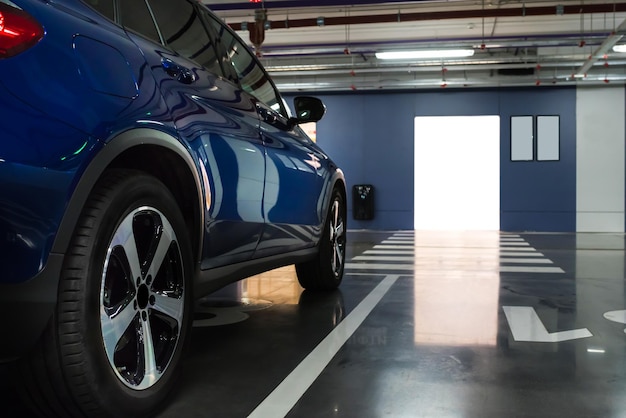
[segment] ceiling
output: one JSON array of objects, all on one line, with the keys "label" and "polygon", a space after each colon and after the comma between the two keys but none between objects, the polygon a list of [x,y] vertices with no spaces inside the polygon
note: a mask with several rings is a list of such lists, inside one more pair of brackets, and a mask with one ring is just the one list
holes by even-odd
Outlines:
[{"label": "ceiling", "polygon": [[[281,91],[328,91],[430,88],[462,88],[475,87],[626,84],[626,53],[613,53],[612,46],[626,42],[626,1],[601,0],[571,1],[509,0],[390,1],[386,2],[335,0],[267,0],[255,3],[238,0],[225,0],[206,4],[253,46]],[[475,54],[470,58],[415,60],[381,60],[375,57],[376,51],[461,48],[472,48]]]}]

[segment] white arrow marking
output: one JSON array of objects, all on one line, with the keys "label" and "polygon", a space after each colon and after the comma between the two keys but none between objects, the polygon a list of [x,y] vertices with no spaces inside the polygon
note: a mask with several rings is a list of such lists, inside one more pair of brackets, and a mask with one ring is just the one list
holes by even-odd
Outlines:
[{"label": "white arrow marking", "polygon": [[515,306],[502,306],[515,341],[536,342],[559,342],[576,339],[592,337],[591,332],[586,328],[549,333],[541,321],[533,307]]}]

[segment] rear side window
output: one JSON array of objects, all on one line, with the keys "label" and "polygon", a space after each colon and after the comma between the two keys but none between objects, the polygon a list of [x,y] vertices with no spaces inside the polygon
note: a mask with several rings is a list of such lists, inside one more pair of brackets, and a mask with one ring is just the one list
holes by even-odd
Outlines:
[{"label": "rear side window", "polygon": [[285,113],[282,108],[282,102],[269,77],[250,50],[250,49],[213,17],[207,14],[207,18],[219,35],[218,40],[221,44],[222,48],[226,55],[222,60],[226,62],[230,62],[238,78],[238,80],[243,90],[254,96],[259,100],[269,106],[275,111],[284,115]]},{"label": "rear side window", "polygon": [[153,21],[151,13],[145,1],[146,0],[124,0],[119,2],[120,4],[120,16],[121,24],[126,28],[158,43],[161,43],[159,35]]},{"label": "rear side window", "polygon": [[109,19],[114,20],[114,0],[86,0],[84,1],[94,9]]},{"label": "rear side window", "polygon": [[153,13],[165,44],[182,56],[199,64],[207,70],[216,74],[222,75],[221,68],[212,42],[195,8],[191,3],[185,0],[149,0],[148,2]]}]

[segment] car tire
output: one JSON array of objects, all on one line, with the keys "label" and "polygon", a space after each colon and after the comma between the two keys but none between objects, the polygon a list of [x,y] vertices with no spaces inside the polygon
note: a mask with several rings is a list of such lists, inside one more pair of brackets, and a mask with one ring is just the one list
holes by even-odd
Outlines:
[{"label": "car tire", "polygon": [[191,285],[192,264],[191,251],[184,219],[172,194],[159,180],[142,172],[131,170],[110,170],[100,180],[89,197],[81,215],[66,255],[59,288],[57,309],[37,349],[22,364],[22,375],[27,376],[25,388],[39,414],[48,416],[79,417],[139,417],[153,414],[171,392],[181,368],[182,355],[191,323]]},{"label": "car tire", "polygon": [[343,275],[345,260],[346,238],[346,212],[345,199],[336,187],[333,192],[324,228],[315,259],[305,262],[296,264],[296,271],[299,282],[303,288],[313,290],[334,290],[340,285]]}]

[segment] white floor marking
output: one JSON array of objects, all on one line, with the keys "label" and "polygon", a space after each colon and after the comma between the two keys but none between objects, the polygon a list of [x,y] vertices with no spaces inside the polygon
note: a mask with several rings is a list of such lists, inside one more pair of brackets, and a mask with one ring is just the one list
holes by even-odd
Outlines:
[{"label": "white floor marking", "polygon": [[390,249],[401,249],[399,250],[405,249],[403,250],[414,248],[414,246],[412,245],[377,245],[373,248],[380,249],[385,249],[383,248]]},{"label": "white floor marking", "polygon": [[[443,257],[438,256],[434,257],[430,256],[407,256],[397,255],[399,256],[393,255],[363,255],[352,258],[353,261],[375,261],[398,262],[408,262],[413,263],[418,260],[422,262],[431,260],[434,261],[440,261]],[[554,264],[551,260],[544,258],[522,258],[500,257],[499,260],[500,263],[534,264]],[[470,259],[480,262],[483,261],[496,261],[491,257],[475,257],[475,256]],[[445,257],[457,260],[463,258],[462,256],[456,255],[453,257]]]},{"label": "white floor marking", "polygon": [[534,342],[558,342],[576,339],[592,337],[591,332],[586,328],[549,333],[541,321],[534,308],[522,306],[502,306],[515,341]]},{"label": "white floor marking", "polygon": [[397,280],[399,276],[395,275],[387,275],[374,289],[348,316],[341,321],[337,327],[298,365],[249,416],[253,418],[276,418],[283,417],[289,412],[344,344],[352,335]]},{"label": "white floor marking", "polygon": [[544,257],[543,253],[537,252],[517,252],[514,251],[510,252],[504,252],[500,253],[501,257],[513,256],[518,257]]},{"label": "white floor marking", "polygon": [[414,270],[415,266],[412,264],[378,264],[356,263],[346,263],[345,266],[346,269],[376,270]]},{"label": "white floor marking", "polygon": [[[553,265],[553,261],[534,248],[519,235],[511,234],[504,234],[499,237],[500,241],[497,246],[465,246],[461,243],[453,244],[459,246],[447,246],[443,244],[425,245],[413,242],[412,237],[402,237],[395,234],[354,258],[345,265],[345,269],[384,273],[391,271],[411,271],[415,274],[424,274],[430,268],[437,264],[445,271],[462,266],[473,272],[478,271],[477,266],[486,272],[511,273],[534,273],[561,274],[566,272],[561,268]],[[475,262],[468,264],[469,259]]]},{"label": "white floor marking", "polygon": [[603,317],[608,320],[619,323],[626,324],[626,310],[614,310],[616,311],[611,311],[603,313]]},{"label": "white floor marking", "polygon": [[379,249],[381,250],[370,250],[364,251],[363,255],[364,254],[382,254],[380,255],[389,254],[395,254],[402,255],[409,254],[413,254],[416,252],[413,250],[385,250]]},{"label": "white floor marking", "polygon": [[530,264],[553,264],[553,263],[550,259],[544,258],[518,258],[500,257],[500,262],[503,263],[507,263]]},{"label": "white floor marking", "polygon": [[[412,271],[421,267],[411,264],[395,264],[361,263],[346,263],[345,269],[366,270]],[[564,273],[564,271],[559,267],[527,266],[494,266],[499,272],[512,273]]]},{"label": "white floor marking", "polygon": [[[603,314],[604,318],[610,321],[626,324],[626,310],[615,310],[617,311],[612,311],[606,312]],[[626,329],[624,331],[626,334]]]},{"label": "white floor marking", "polygon": [[352,260],[358,261],[403,261],[412,263],[416,260],[414,256],[388,256],[365,255],[361,256],[355,256]]},{"label": "white floor marking", "polygon": [[543,267],[521,266],[500,266],[499,269],[500,272],[535,273],[565,273],[560,267]]}]

